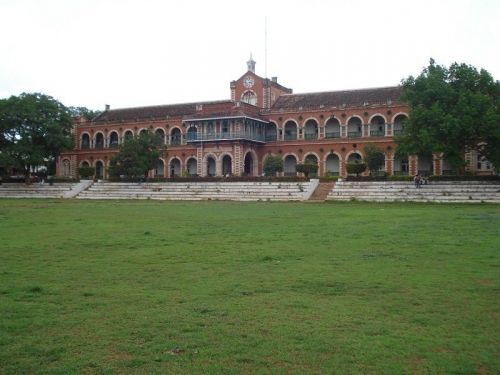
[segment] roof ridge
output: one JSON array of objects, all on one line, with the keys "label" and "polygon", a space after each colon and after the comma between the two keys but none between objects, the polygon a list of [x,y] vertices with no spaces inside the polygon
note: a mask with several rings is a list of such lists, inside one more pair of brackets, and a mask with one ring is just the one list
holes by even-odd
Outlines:
[{"label": "roof ridge", "polygon": [[306,95],[319,94],[331,93],[350,92],[356,91],[373,90],[387,89],[396,88],[400,88],[403,86],[399,85],[394,86],[373,87],[365,88],[350,89],[338,90],[331,90],[325,91],[307,92],[297,93],[283,94],[279,97],[286,96]]},{"label": "roof ridge", "polygon": [[232,102],[232,100],[228,99],[223,100],[201,101],[194,102],[178,103],[165,104],[153,105],[145,106],[129,107],[113,108],[106,112],[121,110],[127,110],[148,109],[162,107],[169,107],[181,105],[187,105],[208,104],[212,104],[223,103]]}]

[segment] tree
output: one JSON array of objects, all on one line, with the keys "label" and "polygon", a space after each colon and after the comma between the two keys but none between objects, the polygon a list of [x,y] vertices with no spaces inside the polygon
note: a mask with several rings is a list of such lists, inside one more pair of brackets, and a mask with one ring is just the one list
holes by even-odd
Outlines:
[{"label": "tree", "polygon": [[306,178],[308,178],[309,174],[313,174],[317,173],[318,169],[318,164],[310,162],[311,161],[306,161],[305,163],[299,164],[296,165],[296,171],[300,173],[303,173]]},{"label": "tree", "polygon": [[381,149],[374,145],[369,144],[364,147],[364,159],[366,163],[366,166],[370,172],[370,175],[374,175],[376,171],[380,170],[384,166],[385,160],[385,154]]},{"label": "tree", "polygon": [[0,100],[0,164],[5,168],[14,168],[22,170],[27,179],[34,168],[52,165],[57,155],[64,149],[73,148],[73,139],[71,135],[72,119],[70,112],[65,106],[50,96],[38,93],[22,93],[21,95]]},{"label": "tree", "polygon": [[85,107],[77,107],[71,106],[68,108],[73,117],[83,117],[87,119],[87,120],[91,120],[93,119],[102,113],[102,111],[96,110],[92,110]]},{"label": "tree", "polygon": [[161,138],[157,135],[149,131],[142,133],[138,136],[131,139],[127,139],[121,144],[118,152],[110,161],[110,167],[109,171],[111,176],[115,177],[124,176],[135,178],[142,177],[150,170],[154,168],[157,161],[160,156],[166,149]]},{"label": "tree", "polygon": [[352,174],[356,174],[356,176],[359,176],[359,174],[364,172],[366,169],[366,164],[361,162],[358,162],[357,159],[354,163],[350,163],[346,164],[346,167],[347,173]]},{"label": "tree", "polygon": [[265,159],[263,169],[266,176],[276,176],[277,171],[278,172],[282,172],[284,168],[283,167],[283,160],[282,156],[278,155],[270,155]]},{"label": "tree", "polygon": [[458,173],[463,173],[465,165],[465,153],[471,150],[476,150],[496,166],[500,166],[500,89],[500,82],[495,80],[485,69],[478,70],[470,65],[454,63],[448,68],[438,65],[431,58],[429,66],[425,68],[419,76],[415,78],[411,76],[403,81],[403,92],[402,99],[410,105],[410,115],[400,136],[395,137],[398,144],[398,152],[403,153],[421,155],[435,153],[442,153]]}]

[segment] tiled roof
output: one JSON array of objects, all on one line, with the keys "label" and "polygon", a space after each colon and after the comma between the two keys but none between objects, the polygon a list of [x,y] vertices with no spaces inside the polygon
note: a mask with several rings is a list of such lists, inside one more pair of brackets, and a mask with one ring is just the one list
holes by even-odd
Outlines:
[{"label": "tiled roof", "polygon": [[271,111],[282,110],[280,109],[289,110],[312,109],[327,107],[336,107],[341,108],[344,106],[348,107],[370,105],[384,105],[401,103],[400,98],[402,91],[401,85],[396,87],[375,88],[339,91],[298,94],[288,94],[280,96],[272,106]]},{"label": "tiled roof", "polygon": [[260,108],[244,103],[237,103],[227,100],[225,101],[219,101],[192,103],[179,104],[155,106],[115,109],[107,110],[93,120],[96,123],[106,122],[129,121],[142,120],[176,118],[187,119],[242,116],[260,118]]}]

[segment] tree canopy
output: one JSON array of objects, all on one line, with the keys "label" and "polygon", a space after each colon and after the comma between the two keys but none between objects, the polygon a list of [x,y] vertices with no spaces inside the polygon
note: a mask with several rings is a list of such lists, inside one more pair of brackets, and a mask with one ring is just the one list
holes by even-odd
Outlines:
[{"label": "tree canopy", "polygon": [[411,76],[403,81],[403,94],[402,99],[410,105],[410,115],[405,124],[402,134],[395,139],[398,144],[398,153],[417,154],[422,155],[434,153],[443,153],[445,157],[458,172],[463,172],[465,165],[465,153],[471,150],[476,150],[496,166],[500,166],[500,101],[500,82],[495,80],[485,69],[478,70],[470,65],[454,63],[448,68],[437,64],[431,59],[429,64],[416,79]]},{"label": "tree canopy", "polygon": [[281,155],[271,155],[267,156],[264,162],[263,169],[266,176],[276,176],[277,171],[278,172],[282,172],[283,170],[283,159]]},{"label": "tree canopy", "polygon": [[91,120],[93,119],[102,113],[102,111],[89,109],[86,107],[77,107],[71,106],[68,108],[73,117],[81,116],[82,117],[86,118],[87,120]]},{"label": "tree canopy", "polygon": [[371,144],[369,144],[364,147],[364,159],[366,163],[366,166],[370,172],[371,175],[374,175],[376,171],[378,171],[384,166],[385,160],[385,155],[383,151],[378,147]]},{"label": "tree canopy", "polygon": [[36,167],[45,166],[53,163],[58,153],[73,146],[73,139],[71,135],[72,123],[72,117],[70,111],[62,104],[50,96],[38,93],[23,93],[23,94],[0,100],[0,165],[5,169],[14,168],[23,170],[25,176],[29,177],[31,170]]},{"label": "tree canopy", "polygon": [[121,144],[118,152],[110,161],[110,166],[109,173],[113,177],[125,176],[135,178],[144,176],[150,170],[154,168],[160,156],[166,149],[162,139],[157,135],[149,131],[140,133],[137,137],[127,139]]}]

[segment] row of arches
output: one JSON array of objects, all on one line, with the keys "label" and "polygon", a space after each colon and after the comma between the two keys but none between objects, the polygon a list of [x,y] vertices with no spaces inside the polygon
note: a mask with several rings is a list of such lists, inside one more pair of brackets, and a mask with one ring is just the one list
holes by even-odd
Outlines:
[{"label": "row of arches", "polygon": [[[350,116],[344,124],[338,117],[332,117],[326,120],[321,128],[316,118],[310,118],[305,120],[302,126],[294,119],[285,120],[283,127],[283,134],[282,140],[286,141],[301,139],[301,133],[303,139],[308,140],[320,139],[322,135],[325,138],[343,138],[341,137],[356,138],[365,136],[376,137],[389,136],[400,133],[407,118],[407,114],[401,113],[394,115],[392,123],[387,122],[387,119],[382,114],[373,115],[366,124],[360,116]],[[271,124],[277,129],[276,123]]]},{"label": "row of arches", "polygon": [[[131,139],[135,136],[148,131],[149,130],[144,128],[135,133],[132,129],[126,129],[121,132],[114,130],[110,131],[107,135],[107,138],[101,130],[92,135],[87,132],[82,132],[80,140],[80,149],[86,149],[93,148],[97,149],[108,148],[116,148],[127,139]],[[156,136],[160,138],[164,144],[174,145],[178,145],[182,144],[182,133],[180,129],[176,127],[172,128],[168,136],[162,128],[158,128],[154,131]]]},{"label": "row of arches", "polygon": [[[235,163],[231,154],[226,153],[222,155],[209,154],[205,155],[201,161],[200,170],[199,167],[199,162],[197,158],[193,156],[188,157],[183,161],[180,157],[174,156],[167,160],[163,158],[159,158],[156,162],[154,168],[149,172],[149,176],[158,178],[165,177],[194,176],[230,176],[235,174]],[[87,167],[91,166],[95,168],[95,177],[101,179],[109,177],[108,175],[109,161],[100,159],[94,160],[84,160],[80,163],[80,167]],[[243,169],[241,172],[247,175],[257,175],[257,161],[256,154],[249,150],[245,155],[243,161]],[[66,171],[65,164],[69,165],[69,159],[62,159],[63,171]],[[68,168],[68,176],[69,178],[69,166]]]},{"label": "row of arches", "polygon": [[[351,116],[343,124],[338,117],[330,117],[320,127],[320,122],[315,118],[309,118],[303,121],[302,125],[295,119],[286,119],[281,130],[273,120],[267,124],[262,134],[256,134],[267,141],[313,140],[323,138],[356,138],[366,136],[374,137],[391,136],[399,133],[403,130],[404,122],[407,118],[406,113],[399,113],[392,117],[392,123],[387,122],[386,117],[381,114],[372,115],[366,124],[360,116]],[[92,135],[87,132],[83,132],[80,137],[80,149],[86,149],[93,148],[97,149],[106,148],[116,148],[125,140],[147,131],[149,129],[143,128],[136,132],[130,128],[122,131],[113,130],[108,133],[97,131]],[[198,129],[194,126],[189,126],[185,132],[179,127],[172,127],[168,135],[162,127],[154,130],[155,134],[162,139],[163,144],[174,145],[181,145],[187,141],[198,140]],[[219,136],[229,135],[231,131],[228,127],[223,126]]]}]

